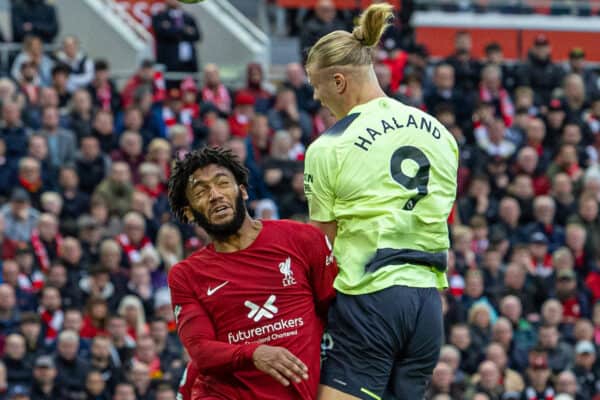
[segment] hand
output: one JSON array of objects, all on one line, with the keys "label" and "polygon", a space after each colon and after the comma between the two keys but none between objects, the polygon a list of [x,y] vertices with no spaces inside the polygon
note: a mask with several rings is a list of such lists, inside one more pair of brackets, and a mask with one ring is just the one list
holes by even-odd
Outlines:
[{"label": "hand", "polygon": [[265,345],[261,345],[253,352],[253,361],[256,368],[261,371],[271,376],[284,386],[290,385],[289,378],[298,384],[303,379],[308,380],[308,368],[303,362],[286,349],[282,347],[276,347]]}]

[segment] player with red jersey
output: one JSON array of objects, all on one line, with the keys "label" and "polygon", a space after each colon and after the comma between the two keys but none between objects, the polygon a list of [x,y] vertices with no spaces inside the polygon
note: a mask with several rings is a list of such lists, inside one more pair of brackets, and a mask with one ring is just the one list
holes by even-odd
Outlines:
[{"label": "player with red jersey", "polygon": [[316,399],[320,368],[320,343],[328,306],[334,296],[333,283],[337,270],[329,242],[316,227],[291,221],[263,221],[252,219],[247,212],[244,202],[247,198],[247,171],[229,150],[205,148],[190,153],[175,165],[169,184],[169,201],[173,212],[180,220],[202,226],[212,239],[212,243],[171,268],[168,279],[179,335],[199,373],[192,388],[192,400],[218,399],[305,400]]}]

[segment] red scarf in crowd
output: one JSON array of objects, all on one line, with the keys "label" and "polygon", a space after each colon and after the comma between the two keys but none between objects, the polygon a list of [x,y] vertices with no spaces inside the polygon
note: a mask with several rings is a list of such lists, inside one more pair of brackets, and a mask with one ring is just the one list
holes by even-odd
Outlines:
[{"label": "red scarf in crowd", "polygon": [[117,241],[118,241],[127,257],[130,262],[135,263],[141,261],[140,251],[147,246],[152,246],[151,240],[146,236],[144,236],[138,245],[132,244],[126,234],[119,234],[117,237]]},{"label": "red scarf in crowd", "polygon": [[28,181],[21,177],[18,177],[19,182],[22,187],[30,193],[35,193],[41,188],[42,184],[42,180],[40,178],[37,182],[32,182]]},{"label": "red scarf in crowd", "polygon": [[201,92],[203,101],[213,103],[220,111],[225,113],[229,113],[231,109],[231,98],[228,91],[222,83],[214,90],[204,86]]},{"label": "red scarf in crowd", "polygon": [[[39,231],[37,228],[32,231],[31,242],[34,252],[36,258],[41,268],[42,272],[46,273],[50,269],[51,260],[49,259],[47,251],[39,235]],[[62,243],[62,236],[59,234],[57,234],[54,239],[56,243],[56,251],[58,256],[60,256],[60,251]]]},{"label": "red scarf in crowd", "polygon": [[45,341],[47,343],[54,341],[57,337],[63,325],[64,315],[62,310],[58,310],[52,313],[40,307],[40,317],[46,328]]},{"label": "red scarf in crowd", "polygon": [[[507,91],[501,88],[499,91],[498,95],[500,102],[500,111],[506,126],[508,127],[512,126],[514,115],[514,107]],[[482,85],[480,87],[480,99],[485,102],[491,102],[494,98],[492,93]]]}]

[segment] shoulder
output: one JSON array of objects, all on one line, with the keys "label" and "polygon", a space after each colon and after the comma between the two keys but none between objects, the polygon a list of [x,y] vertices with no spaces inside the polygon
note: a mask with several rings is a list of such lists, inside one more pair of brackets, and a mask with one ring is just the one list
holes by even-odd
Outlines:
[{"label": "shoulder", "polygon": [[338,136],[343,134],[350,126],[362,113],[357,112],[348,115],[338,121],[333,125],[325,131],[323,132],[322,136]]},{"label": "shoulder", "polygon": [[183,282],[187,282],[187,277],[191,270],[195,269],[195,265],[196,266],[206,260],[208,255],[205,248],[197,251],[191,255],[175,264],[170,270],[168,274],[168,279],[169,283],[176,281]]}]

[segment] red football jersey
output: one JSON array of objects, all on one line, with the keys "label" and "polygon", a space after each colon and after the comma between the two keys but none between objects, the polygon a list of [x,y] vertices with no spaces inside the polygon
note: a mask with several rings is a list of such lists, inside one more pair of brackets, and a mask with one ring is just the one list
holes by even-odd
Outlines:
[{"label": "red football jersey", "polygon": [[[192,399],[246,399],[277,400],[298,399],[307,400],[316,398],[320,371],[320,342],[324,327],[328,305],[335,295],[332,283],[338,271],[329,242],[321,231],[312,226],[291,221],[262,221],[263,227],[249,248],[230,253],[219,253],[210,245],[174,266],[169,273],[169,285],[180,338],[188,351],[201,376],[195,381]],[[252,359],[253,352],[261,344],[284,347],[307,364],[309,380],[285,387],[268,375],[255,368]]]}]

